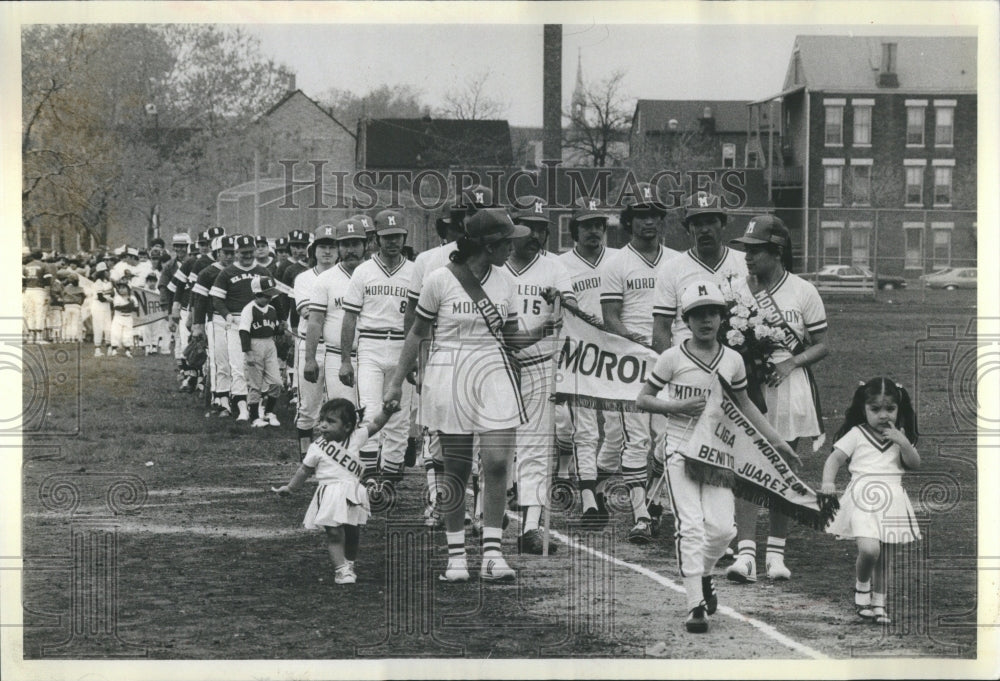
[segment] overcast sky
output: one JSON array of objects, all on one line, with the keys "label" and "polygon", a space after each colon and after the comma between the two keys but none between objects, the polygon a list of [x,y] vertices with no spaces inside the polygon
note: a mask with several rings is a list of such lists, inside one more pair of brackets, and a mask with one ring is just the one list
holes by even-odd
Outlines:
[{"label": "overcast sky", "polygon": [[[297,86],[314,98],[332,87],[362,94],[381,84],[407,84],[419,90],[426,104],[440,107],[447,92],[460,90],[468,80],[489,70],[488,94],[506,103],[506,118],[514,125],[542,126],[542,25],[457,24],[443,25],[356,24],[352,25],[258,25],[244,27],[260,37],[264,52],[296,71]],[[563,25],[563,103],[569,104],[575,82],[579,53],[585,81],[597,81],[620,69],[625,73],[624,90],[632,102],[637,99],[759,99],[780,91],[796,34],[940,34],[946,29],[818,25]],[[971,33],[960,28],[948,33]]]}]

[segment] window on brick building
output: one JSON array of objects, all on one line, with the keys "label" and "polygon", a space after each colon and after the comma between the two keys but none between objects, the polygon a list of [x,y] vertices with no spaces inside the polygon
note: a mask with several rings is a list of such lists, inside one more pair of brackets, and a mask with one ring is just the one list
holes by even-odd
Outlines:
[{"label": "window on brick building", "polygon": [[947,267],[951,265],[951,257],[952,231],[953,223],[931,223],[932,231],[932,264],[935,269],[943,267]]},{"label": "window on brick building", "polygon": [[843,223],[839,222],[824,222],[821,224],[822,238],[822,265],[834,265],[841,264],[841,248]]},{"label": "window on brick building", "polygon": [[843,143],[843,106],[835,105],[827,105],[825,108],[825,144],[828,146],[841,146]]},{"label": "window on brick building", "polygon": [[853,222],[850,224],[851,244],[851,264],[868,266],[870,262],[871,222]]},{"label": "window on brick building", "polygon": [[924,223],[916,222],[903,222],[904,246],[904,269],[923,269],[923,245]]},{"label": "window on brick building", "polygon": [[907,118],[906,141],[907,146],[924,146],[925,110],[923,106],[909,106],[907,109]]},{"label": "window on brick building", "polygon": [[858,206],[867,206],[871,204],[871,177],[872,165],[851,165],[851,194],[852,204]]},{"label": "window on brick building", "polygon": [[950,206],[952,203],[952,184],[953,168],[946,166],[934,167],[934,206]]},{"label": "window on brick building", "polygon": [[871,146],[872,124],[872,106],[854,106],[853,143],[857,146]]},{"label": "window on brick building", "polygon": [[935,138],[934,143],[936,147],[951,147],[954,143],[954,107],[939,106],[935,108]]},{"label": "window on brick building", "polygon": [[564,252],[573,247],[574,243],[569,228],[571,216],[567,214],[559,216],[559,228],[557,242],[557,248],[558,252]]},{"label": "window on brick building", "polygon": [[916,206],[923,205],[923,184],[924,166],[907,166],[905,169],[906,178],[905,197],[905,204],[909,206]]},{"label": "window on brick building", "polygon": [[843,166],[828,165],[824,167],[824,205],[841,205],[842,201]]}]

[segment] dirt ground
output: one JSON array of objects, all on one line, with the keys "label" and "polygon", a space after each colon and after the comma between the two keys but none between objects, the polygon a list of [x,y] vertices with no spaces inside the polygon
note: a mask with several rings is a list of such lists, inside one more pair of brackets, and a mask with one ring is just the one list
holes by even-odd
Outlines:
[{"label": "dirt ground", "polygon": [[[903,480],[922,522],[923,539],[898,556],[888,603],[894,624],[883,627],[862,623],[852,609],[855,545],[794,525],[786,549],[792,581],[737,585],[717,576],[721,607],[707,635],[689,635],[683,628],[684,609],[670,527],[647,548],[625,543],[629,514],[619,511],[606,533],[574,534],[567,522],[577,511],[553,513],[553,557],[517,556],[514,525],[504,535],[504,550],[520,573],[514,585],[445,584],[436,580],[447,559],[443,533],[421,525],[423,470],[408,468],[396,506],[374,516],[363,531],[356,586],[336,586],[321,534],[300,527],[313,486],[281,500],[266,491],[294,473],[294,430],[288,405],[279,410],[282,428],[253,430],[229,420],[205,417],[194,396],[177,394],[171,357],[92,358],[90,346],[27,348],[44,372],[25,371],[24,399],[27,428],[23,472],[23,641],[25,658],[241,659],[528,658],[808,659],[813,658],[972,658],[976,655],[977,475],[975,432],[964,423],[958,394],[965,378],[926,360],[928,324],[954,326],[952,358],[961,358],[974,300],[967,292],[945,292],[923,305],[918,292],[894,292],[894,303],[828,300],[830,357],[817,367],[828,431],[834,431],[856,381],[887,373],[919,392],[922,468]],[[827,447],[806,457],[805,480],[818,487]],[[760,516],[759,539],[764,540],[766,516]]]}]

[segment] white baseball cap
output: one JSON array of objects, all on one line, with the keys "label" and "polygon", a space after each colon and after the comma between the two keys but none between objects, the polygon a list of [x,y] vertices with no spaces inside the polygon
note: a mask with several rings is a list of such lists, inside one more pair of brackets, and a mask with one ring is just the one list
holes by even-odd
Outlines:
[{"label": "white baseball cap", "polygon": [[723,295],[718,285],[710,281],[699,281],[693,283],[686,288],[681,296],[681,310],[684,315],[694,308],[711,305],[726,307],[727,305]]}]

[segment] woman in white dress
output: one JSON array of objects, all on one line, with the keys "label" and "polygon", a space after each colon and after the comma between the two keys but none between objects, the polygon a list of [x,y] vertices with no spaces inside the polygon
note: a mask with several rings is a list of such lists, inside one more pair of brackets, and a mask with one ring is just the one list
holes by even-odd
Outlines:
[{"label": "woman in white dress", "polygon": [[403,379],[415,365],[421,343],[433,337],[423,380],[419,422],[439,433],[444,459],[444,483],[440,485],[449,551],[448,566],[442,581],[465,581],[469,579],[465,547],[465,490],[473,464],[473,435],[478,435],[484,485],[483,512],[483,557],[480,574],[484,581],[512,580],[516,575],[500,551],[508,472],[514,452],[515,429],[527,419],[512,351],[533,344],[552,331],[550,327],[530,333],[519,331],[516,304],[516,283],[503,267],[511,251],[511,239],[528,235],[530,229],[515,225],[505,209],[483,209],[466,222],[466,236],[459,238],[449,265],[430,272],[423,281],[413,325],[407,336],[397,369],[383,393],[387,406],[399,401]]}]

